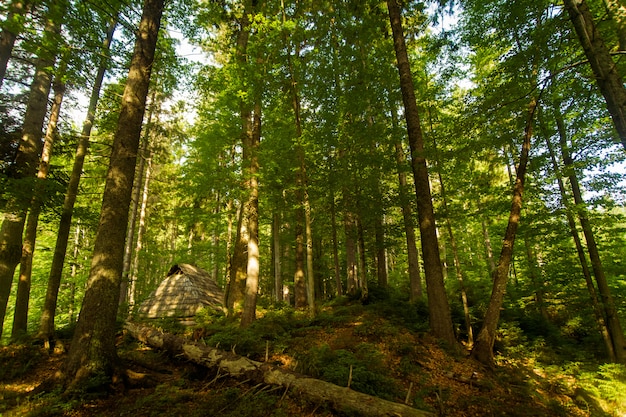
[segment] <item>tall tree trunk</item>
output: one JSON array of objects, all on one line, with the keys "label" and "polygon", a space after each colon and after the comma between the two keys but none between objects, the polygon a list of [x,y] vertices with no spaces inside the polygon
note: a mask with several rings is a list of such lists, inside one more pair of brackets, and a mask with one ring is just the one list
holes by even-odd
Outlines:
[{"label": "tall tree trunk", "polygon": [[[249,229],[250,204],[247,202],[251,195],[247,195],[242,203],[236,242],[233,254],[227,299],[227,308],[231,315],[240,309],[243,305],[247,276],[247,268],[249,256],[247,252],[249,244],[250,233]],[[244,71],[248,63],[247,52],[250,30],[250,15],[253,9],[252,0],[245,0],[244,9],[239,22],[239,29],[237,34],[234,59],[240,67],[241,78],[245,79],[246,75]],[[248,153],[252,142],[253,128],[252,109],[250,103],[245,98],[241,98],[239,104],[241,131],[241,142],[243,150],[243,161],[251,161]]]},{"label": "tall tree trunk", "polygon": [[237,229],[235,238],[235,242],[229,264],[230,268],[229,280],[226,293],[226,305],[229,317],[233,315],[242,309],[247,275],[247,259],[248,261],[247,249],[249,237],[247,214],[248,206],[242,202],[238,214]]},{"label": "tall tree trunk", "polygon": [[[586,286],[589,293],[591,302],[599,332],[602,336],[609,359],[613,362],[617,360],[608,328],[605,319],[604,314],[600,305],[593,282],[586,255],[581,241],[576,223],[571,207],[570,201],[562,177],[562,172],[559,166],[556,155],[549,137],[546,134],[546,144],[549,151],[551,160],[559,188],[562,204],[565,208],[566,216],[570,232],[573,238]],[[557,128],[560,136],[566,137],[565,127],[563,122],[557,115]]]},{"label": "tall tree trunk", "polygon": [[490,367],[494,366],[493,348],[501,310],[506,289],[509,272],[513,256],[513,249],[521,215],[522,199],[533,131],[532,127],[537,104],[536,98],[532,98],[529,105],[528,114],[520,157],[519,165],[517,169],[512,201],[508,223],[503,240],[502,248],[497,266],[492,275],[493,286],[490,300],[482,325],[471,353],[473,358]]},{"label": "tall tree trunk", "polygon": [[0,87],[1,89],[5,77],[8,64],[11,57],[13,48],[18,35],[23,29],[24,18],[29,9],[29,2],[22,0],[14,0],[11,4],[9,11],[3,24],[3,28],[0,34]]},{"label": "tall tree trunk", "polygon": [[626,91],[622,79],[612,58],[610,52],[596,26],[593,17],[585,0],[563,0],[579,40],[592,69],[595,79],[600,91],[604,97],[610,114],[622,144],[626,149]]},{"label": "tall tree trunk", "polygon": [[151,137],[152,121],[155,111],[155,102],[157,91],[155,87],[150,94],[150,104],[147,108],[148,113],[146,122],[140,147],[139,162],[136,171],[133,187],[129,217],[129,223],[126,234],[122,276],[122,282],[119,301],[120,307],[124,307],[127,303],[129,298],[129,287],[133,272],[132,266],[136,245],[135,237],[137,230],[137,222],[140,216],[140,199],[143,191],[144,175],[146,168],[146,159],[145,155],[149,152]]},{"label": "tall tree trunk", "polygon": [[107,175],[99,223],[96,235],[88,282],[71,348],[63,369],[65,381],[70,382],[69,389],[78,387],[80,383],[96,375],[103,384],[108,384],[107,379],[112,375],[117,359],[115,344],[115,326],[122,275],[124,247],[132,189],[135,172],[143,119],[154,57],[164,4],[164,0],[145,0],[141,20],[138,27],[135,47],[124,92]]},{"label": "tall tree trunk", "polygon": [[335,279],[336,295],[340,297],[343,296],[343,288],[340,270],[337,227],[336,210],[334,191],[331,191],[330,195],[331,211],[331,227],[332,231],[333,253],[333,267]]},{"label": "tall tree trunk", "polygon": [[259,233],[259,187],[258,183],[259,167],[259,162],[258,151],[261,135],[261,108],[260,99],[257,99],[255,104],[253,133],[249,145],[249,153],[247,162],[248,188],[249,196],[248,203],[249,207],[248,212],[248,226],[249,234],[248,245],[247,274],[243,308],[241,320],[241,327],[247,327],[255,320],[260,270]]},{"label": "tall tree trunk", "polygon": [[563,133],[559,135],[564,167],[567,173],[578,216],[583,232],[585,238],[593,272],[598,288],[608,328],[616,358],[618,362],[626,362],[626,344],[623,331],[613,297],[606,277],[593,231],[593,229],[588,217],[578,180],[575,171],[573,162],[566,139],[564,124],[560,129]]},{"label": "tall tree trunk", "polygon": [[450,311],[445,289],[439,251],[437,234],[426,160],[424,156],[424,145],[412,76],[402,26],[400,9],[396,0],[387,0],[387,3],[393,36],[405,113],[409,143],[411,149],[412,167],[414,176],[423,255],[430,317],[430,327],[434,336],[443,340],[451,346],[456,346],[456,341]]},{"label": "tall tree trunk", "polygon": [[[56,51],[41,47],[38,53],[35,69],[35,75],[31,84],[29,96],[22,129],[22,135],[15,161],[11,174],[14,178],[26,180],[24,187],[17,195],[13,195],[7,203],[4,209],[4,217],[0,231],[0,338],[3,331],[3,325],[15,270],[21,258],[22,238],[27,211],[33,194],[32,185],[28,185],[37,172],[42,147],[41,134],[48,106],[48,96],[51,88],[52,76],[51,72],[56,60]],[[57,37],[61,29],[61,22],[55,21],[51,17],[46,20],[43,44],[48,45],[57,42]],[[59,17],[58,10],[56,14],[54,8],[63,6],[50,6],[49,16]]]},{"label": "tall tree trunk", "polygon": [[134,251],[133,261],[131,266],[128,292],[128,312],[132,313],[135,305],[136,297],[136,286],[138,277],[139,259],[143,246],[143,241],[146,228],[146,216],[152,165],[152,153],[149,149],[147,156],[142,156],[142,159],[146,158],[146,168],[143,183],[141,201],[138,219],[138,227],[136,243]]},{"label": "tall tree trunk", "polygon": [[[348,202],[345,209],[344,218],[346,257],[346,270],[347,280],[346,293],[352,296],[356,294],[358,287],[357,247],[357,235],[358,237],[357,225],[354,213],[349,209],[350,205]],[[349,193],[351,191],[347,191],[343,194]],[[344,201],[346,200],[344,196]]]},{"label": "tall tree trunk", "polygon": [[17,292],[12,333],[12,338],[15,339],[27,333],[28,313],[30,294],[33,256],[35,248],[37,231],[39,219],[45,194],[44,182],[47,178],[50,168],[50,159],[55,139],[57,135],[57,126],[66,85],[63,80],[64,70],[60,70],[54,83],[54,98],[50,113],[39,169],[37,175],[37,181],[26,224],[25,236],[22,245],[22,256],[20,262],[20,271]]},{"label": "tall tree trunk", "polygon": [[[396,140],[395,147],[395,152],[396,164],[398,168],[399,196],[403,217],[403,221],[407,246],[407,253],[409,274],[410,296],[410,301],[414,302],[422,298],[422,282],[419,264],[419,255],[417,249],[415,231],[412,212],[407,189],[408,191],[407,175],[405,171],[406,159],[402,143]],[[396,112],[392,110],[392,121],[394,129],[398,126]]]},{"label": "tall tree trunk", "polygon": [[276,301],[279,302],[283,301],[283,284],[281,262],[281,243],[280,239],[281,223],[281,216],[279,211],[275,208],[272,218],[272,259],[273,265],[274,287],[274,296]]},{"label": "tall tree trunk", "polygon": [[485,247],[486,256],[488,264],[489,270],[489,274],[492,275],[496,268],[496,264],[493,256],[493,252],[489,233],[486,221],[481,217],[481,224],[483,235],[483,240]]},{"label": "tall tree trunk", "polygon": [[54,252],[48,281],[45,301],[40,323],[39,338],[48,339],[54,334],[54,319],[57,304],[58,294],[62,278],[63,270],[72,222],[73,210],[77,196],[85,158],[88,151],[90,137],[100,92],[107,66],[106,55],[107,57],[116,26],[116,20],[111,20],[105,38],[101,47],[102,55],[92,90],[86,116],[78,142],[75,158],[63,204]]}]

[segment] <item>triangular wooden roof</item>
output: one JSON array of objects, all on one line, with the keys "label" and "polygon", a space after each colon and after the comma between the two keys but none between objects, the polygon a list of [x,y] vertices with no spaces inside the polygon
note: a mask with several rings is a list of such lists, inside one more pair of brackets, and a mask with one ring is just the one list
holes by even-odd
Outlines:
[{"label": "triangular wooden roof", "polygon": [[205,270],[189,264],[176,264],[169,270],[168,275],[146,300],[141,303],[138,309],[138,316],[146,318],[181,317],[194,317],[202,308],[209,307],[221,311],[223,306],[224,294],[217,284]]}]

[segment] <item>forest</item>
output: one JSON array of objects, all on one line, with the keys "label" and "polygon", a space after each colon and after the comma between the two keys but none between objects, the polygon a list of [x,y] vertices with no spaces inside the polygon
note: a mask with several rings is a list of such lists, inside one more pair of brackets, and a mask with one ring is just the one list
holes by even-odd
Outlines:
[{"label": "forest", "polygon": [[[0,0],[0,415],[58,416],[123,415],[323,416],[410,415],[626,416],[626,96],[626,2],[622,0],[385,0]],[[173,318],[144,319],[137,311],[178,264],[202,268],[223,294],[219,308],[200,310],[189,325]]]}]

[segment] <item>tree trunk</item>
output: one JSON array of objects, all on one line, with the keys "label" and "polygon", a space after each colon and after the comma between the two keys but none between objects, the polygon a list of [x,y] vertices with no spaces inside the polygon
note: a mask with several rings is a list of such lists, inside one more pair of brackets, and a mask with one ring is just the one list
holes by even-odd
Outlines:
[{"label": "tree trunk", "polygon": [[55,139],[57,135],[57,126],[66,85],[60,80],[64,75],[64,70],[60,70],[54,84],[54,98],[50,114],[39,168],[37,176],[38,181],[35,186],[35,192],[33,196],[26,224],[25,236],[22,245],[22,256],[20,262],[20,271],[17,292],[12,334],[14,340],[27,333],[28,313],[30,294],[33,256],[35,248],[38,224],[45,193],[44,181],[46,181],[50,168],[50,159]]},{"label": "tree trunk", "polygon": [[152,151],[148,149],[148,156],[140,156],[146,159],[145,164],[146,164],[145,175],[143,181],[142,193],[138,219],[139,220],[138,225],[137,237],[134,252],[133,261],[131,266],[128,285],[128,312],[132,313],[135,305],[136,297],[136,285],[138,277],[139,261],[139,257],[143,247],[143,241],[146,228],[146,216],[152,165]]},{"label": "tree trunk", "polygon": [[591,13],[585,0],[564,0],[564,5],[568,12],[576,33],[594,74],[595,79],[600,91],[604,97],[610,114],[622,145],[626,148],[626,89],[608,48],[605,44],[601,35],[597,29]]},{"label": "tree trunk", "polygon": [[248,246],[247,273],[243,309],[241,320],[241,327],[247,327],[255,320],[258,289],[259,285],[260,263],[259,240],[259,187],[258,183],[259,167],[259,162],[258,151],[261,135],[261,109],[260,98],[255,102],[254,123],[253,132],[249,146],[248,158],[247,162],[249,165],[247,170],[249,199],[248,200],[248,227],[249,233]]},{"label": "tree trunk", "polygon": [[106,60],[116,25],[116,20],[111,20],[109,27],[101,49],[103,57],[100,62],[92,90],[86,118],[80,135],[75,157],[62,209],[53,258],[48,281],[45,301],[40,323],[39,338],[48,339],[54,334],[54,318],[56,311],[58,294],[62,278],[64,264],[70,233],[74,206],[77,196],[85,158],[88,151],[90,137],[101,88],[107,66]]},{"label": "tree trunk", "polygon": [[335,279],[336,295],[340,297],[343,296],[343,288],[340,270],[339,254],[338,241],[336,213],[336,207],[335,200],[334,191],[331,191],[330,195],[331,211],[331,227],[332,231],[333,253],[333,267]]},{"label": "tree trunk", "polygon": [[222,372],[234,377],[247,378],[259,383],[282,386],[287,390],[291,390],[299,398],[303,397],[316,404],[326,404],[336,410],[342,415],[355,415],[366,417],[400,416],[409,417],[434,417],[434,414],[413,408],[409,406],[385,400],[319,380],[233,354],[186,340],[172,334],[164,333],[148,327],[143,327],[128,322],[124,328],[136,339],[152,347],[163,349],[172,355],[182,356],[193,362],[209,368],[217,368]]},{"label": "tree trunk", "polygon": [[[608,327],[605,320],[604,314],[600,305],[594,285],[583,246],[579,234],[574,215],[572,214],[570,201],[562,177],[562,172],[559,168],[556,155],[551,142],[546,135],[546,143],[557,180],[561,196],[561,201],[565,209],[566,216],[570,232],[574,241],[577,253],[586,285],[588,290],[598,329],[603,339],[607,353],[607,355],[612,362],[616,362],[616,357]],[[566,138],[565,126],[558,114],[556,118],[558,132],[560,136]]]},{"label": "tree trunk", "polygon": [[[42,147],[41,134],[48,106],[48,96],[50,91],[52,78],[51,72],[56,60],[55,51],[43,47],[39,49],[35,70],[35,75],[31,84],[29,96],[22,129],[22,135],[14,164],[11,168],[10,175],[17,179],[24,180],[23,188],[17,195],[13,195],[7,203],[4,209],[4,217],[0,231],[0,338],[3,331],[3,325],[15,270],[21,258],[22,238],[28,207],[31,202],[33,192],[31,180],[37,172]],[[56,22],[47,18],[44,34],[44,44],[53,43],[61,28],[61,22]],[[50,15],[59,16],[50,10]]]},{"label": "tree trunk", "polygon": [[[596,281],[600,295],[600,299],[603,306],[606,323],[611,339],[616,358],[618,362],[626,362],[626,344],[623,331],[611,292],[610,288],[607,281],[592,227],[588,217],[578,180],[575,171],[572,157],[571,157],[565,134],[559,135],[564,167],[567,173],[575,203],[578,216],[586,242],[592,268]],[[562,131],[565,131],[563,126]]]},{"label": "tree trunk", "polygon": [[69,389],[78,388],[82,382],[96,377],[102,385],[107,384],[116,364],[115,331],[124,254],[124,241],[126,233],[131,196],[143,119],[153,62],[164,4],[164,0],[145,0],[136,39],[135,47],[124,92],[107,175],[99,223],[96,236],[88,282],[77,325],[63,370],[65,381],[70,383]]},{"label": "tree trunk", "polygon": [[272,257],[273,265],[274,287],[274,296],[277,303],[283,301],[283,284],[281,262],[281,244],[280,240],[281,222],[281,215],[276,207],[272,217]]},{"label": "tree trunk", "polygon": [[238,213],[237,231],[235,238],[235,242],[230,260],[230,269],[229,280],[226,293],[226,305],[229,317],[240,311],[243,304],[244,295],[247,276],[247,262],[248,258],[247,251],[249,237],[248,226],[248,222],[247,205],[242,203]]},{"label": "tree trunk", "polygon": [[[247,268],[249,256],[247,252],[249,245],[250,234],[249,229],[250,204],[242,201],[242,208],[240,213],[239,226],[232,261],[227,300],[227,307],[230,316],[240,309],[243,305],[247,277],[248,275]],[[250,0],[244,2],[244,9],[239,22],[239,29],[237,33],[235,52],[235,61],[240,67],[240,71],[244,70],[248,63],[247,50],[250,32],[250,24],[249,17],[253,6]],[[243,162],[250,161],[248,153],[252,141],[253,129],[252,110],[247,100],[241,97],[239,104],[241,131],[241,142],[243,150]],[[246,75],[242,73],[240,77],[245,80]],[[249,195],[244,199],[250,199]]]},{"label": "tree trunk", "polygon": [[424,156],[424,145],[412,76],[402,26],[400,9],[396,0],[387,0],[387,3],[393,36],[406,119],[415,185],[424,264],[430,317],[430,327],[434,336],[443,340],[454,347],[456,343],[450,311],[445,289],[439,251],[437,234],[426,160]]},{"label": "tree trunk", "polygon": [[497,266],[492,275],[493,286],[490,300],[482,326],[471,353],[473,358],[490,367],[494,366],[493,348],[504,296],[506,292],[507,281],[513,256],[513,249],[521,215],[522,201],[527,167],[530,153],[533,121],[538,102],[533,97],[529,105],[528,116],[526,124],[519,165],[517,169],[512,201],[508,223],[503,240],[503,244]]},{"label": "tree trunk", "polygon": [[21,0],[14,0],[11,5],[5,21],[3,23],[3,29],[0,35],[0,87],[1,89],[5,77],[7,68],[17,36],[23,29],[23,21],[30,5],[27,1]]}]

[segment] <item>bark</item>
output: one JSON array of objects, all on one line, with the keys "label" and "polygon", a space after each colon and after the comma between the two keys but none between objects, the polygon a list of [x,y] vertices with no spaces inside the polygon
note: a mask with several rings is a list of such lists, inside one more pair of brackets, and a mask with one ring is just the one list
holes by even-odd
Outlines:
[{"label": "bark", "polygon": [[409,143],[411,151],[411,161],[414,177],[420,230],[430,317],[430,327],[434,336],[443,340],[451,346],[456,346],[456,341],[449,306],[444,285],[433,206],[430,188],[427,164],[424,155],[424,143],[420,123],[420,119],[415,96],[415,91],[402,26],[400,9],[396,0],[387,0],[389,14],[393,36],[405,113]]},{"label": "bark", "polygon": [[91,94],[86,117],[80,134],[75,157],[63,205],[61,211],[61,215],[47,287],[45,301],[40,323],[39,338],[48,339],[54,334],[54,320],[57,304],[58,294],[61,282],[72,222],[73,210],[77,196],[85,158],[88,151],[90,137],[100,92],[107,66],[107,62],[104,57],[107,56],[116,26],[114,19],[110,24],[101,49],[103,57],[100,61]]},{"label": "bark", "polygon": [[358,287],[357,247],[357,231],[356,220],[354,219],[355,215],[348,209],[344,215],[344,223],[345,233],[346,268],[347,280],[346,293],[352,296],[356,294]]},{"label": "bark", "polygon": [[509,272],[512,262],[514,245],[521,214],[522,202],[527,167],[530,156],[531,141],[533,132],[532,126],[537,105],[537,101],[534,97],[529,104],[528,115],[520,157],[520,161],[517,170],[509,219],[503,240],[502,250],[495,269],[492,274],[493,287],[489,304],[482,324],[470,356],[489,367],[494,367],[493,347],[506,288]]},{"label": "bark", "polygon": [[333,267],[335,279],[336,295],[340,297],[343,295],[343,288],[340,270],[339,254],[337,229],[336,216],[336,207],[334,193],[335,192],[331,192],[330,198],[331,206],[331,227],[332,231],[333,253]]},{"label": "bark", "polygon": [[3,24],[3,29],[0,35],[0,87],[1,89],[6,73],[8,63],[11,57],[13,48],[18,35],[23,29],[23,22],[25,14],[27,13],[30,5],[27,1],[19,0],[14,0],[11,4],[9,11]]},{"label": "bark", "polygon": [[626,89],[610,52],[597,28],[592,15],[585,0],[563,0],[579,40],[592,69],[595,79],[600,91],[604,97],[610,114],[622,145],[626,148]]},{"label": "bark", "polygon": [[248,228],[249,232],[246,285],[245,289],[243,310],[240,324],[243,327],[247,327],[255,320],[260,268],[259,237],[259,187],[258,183],[259,167],[259,162],[258,151],[261,135],[261,108],[260,99],[255,102],[255,108],[253,134],[249,146],[248,165],[247,174],[249,178],[248,183],[249,198],[247,203],[248,207]]},{"label": "bark", "polygon": [[496,264],[493,256],[493,252],[487,224],[485,220],[481,218],[481,223],[483,235],[483,241],[485,246],[486,256],[489,268],[489,274],[492,275],[496,268]]},{"label": "bark", "polygon": [[145,0],[136,38],[134,51],[124,92],[106,180],[99,223],[96,235],[88,282],[79,317],[69,353],[63,368],[65,382],[69,382],[70,391],[86,380],[96,377],[104,384],[110,378],[116,363],[115,328],[122,274],[124,251],[124,240],[127,230],[129,210],[142,126],[152,67],[164,4],[164,0]]},{"label": "bark", "polygon": [[[419,264],[419,255],[417,250],[414,221],[412,211],[407,192],[408,188],[406,172],[404,170],[406,160],[403,148],[401,142],[396,142],[395,147],[396,161],[398,168],[399,194],[406,240],[409,275],[410,293],[410,301],[413,302],[423,298],[422,281]],[[395,112],[392,111],[392,117],[395,121]]]},{"label": "bark", "polygon": [[[32,180],[37,172],[42,146],[41,136],[45,117],[47,112],[48,96],[50,92],[52,77],[51,72],[56,60],[55,52],[41,47],[36,63],[34,77],[30,87],[30,91],[22,129],[22,135],[14,164],[11,169],[10,176],[24,181],[20,190],[11,197],[4,208],[4,217],[0,231],[0,338],[3,331],[3,325],[15,270],[21,258],[22,238],[27,210],[33,195]],[[61,29],[61,23],[48,18],[43,35],[50,43],[54,41]],[[50,10],[51,16],[54,11]]]},{"label": "bark", "polygon": [[315,403],[327,405],[342,414],[366,417],[398,416],[413,417],[421,417],[434,416],[434,414],[358,392],[346,387],[342,387],[323,381],[276,367],[266,363],[256,361],[214,348],[188,341],[180,337],[137,324],[127,323],[125,328],[129,334],[144,343],[156,348],[163,349],[176,356],[181,355],[193,362],[209,368],[215,368],[232,376],[252,380],[257,383],[281,386],[297,395]]},{"label": "bark", "polygon": [[[250,237],[249,226],[249,215],[250,204],[244,202],[240,215],[238,232],[232,260],[231,273],[227,298],[227,305],[229,314],[233,314],[241,308],[243,304],[247,275],[248,253],[248,241]],[[248,0],[244,2],[244,10],[239,22],[239,29],[237,33],[235,52],[235,61],[239,65],[242,79],[246,79],[245,69],[248,63],[247,50],[250,33],[250,25],[249,16],[252,10],[252,2]],[[241,142],[243,150],[243,161],[249,161],[249,153],[253,132],[252,108],[245,98],[241,98],[239,104],[241,131]],[[250,198],[250,194],[246,198]]]},{"label": "bark", "polygon": [[230,259],[230,270],[228,287],[226,293],[226,304],[229,317],[242,309],[247,273],[247,261],[248,257],[247,253],[248,239],[249,239],[247,205],[242,203],[240,210],[238,210],[238,220],[233,253]]},{"label": "bark", "polygon": [[577,176],[574,169],[573,162],[569,149],[565,135],[561,133],[560,138],[561,150],[565,169],[566,169],[576,208],[576,210],[587,245],[587,249],[591,262],[592,269],[599,291],[601,303],[604,309],[604,313],[608,330],[610,335],[617,362],[626,362],[626,344],[623,331],[613,297],[605,274],[596,240],[591,223],[588,217]]},{"label": "bark", "polygon": [[139,261],[139,256],[143,248],[143,241],[146,228],[146,216],[152,165],[152,152],[148,149],[148,154],[145,158],[146,169],[143,181],[142,193],[138,219],[138,229],[132,265],[130,271],[128,294],[128,309],[129,313],[132,313],[135,303],[136,285],[138,277]]},{"label": "bark", "polygon": [[[605,345],[607,351],[607,355],[612,362],[616,362],[616,358],[608,328],[597,295],[593,282],[586,255],[580,238],[579,233],[573,213],[571,209],[570,199],[566,190],[555,152],[548,136],[546,134],[546,143],[557,180],[561,196],[561,201],[565,209],[566,216],[570,232],[573,238],[586,286],[589,293],[592,306],[597,325]],[[559,135],[565,137],[566,134],[563,122],[557,116],[557,126]]]},{"label": "bark", "polygon": [[275,209],[272,219],[272,247],[274,283],[274,296],[276,301],[279,302],[283,301],[283,284],[281,262],[281,253],[280,232],[281,216],[279,211]]},{"label": "bark", "polygon": [[39,169],[37,175],[37,181],[26,224],[26,228],[22,246],[22,256],[20,262],[20,269],[11,339],[15,339],[25,334],[27,330],[33,256],[35,248],[38,224],[45,194],[44,182],[47,178],[50,168],[50,159],[55,139],[57,135],[57,126],[66,85],[62,80],[64,70],[59,70],[61,78],[54,81],[54,98],[49,117]]}]

